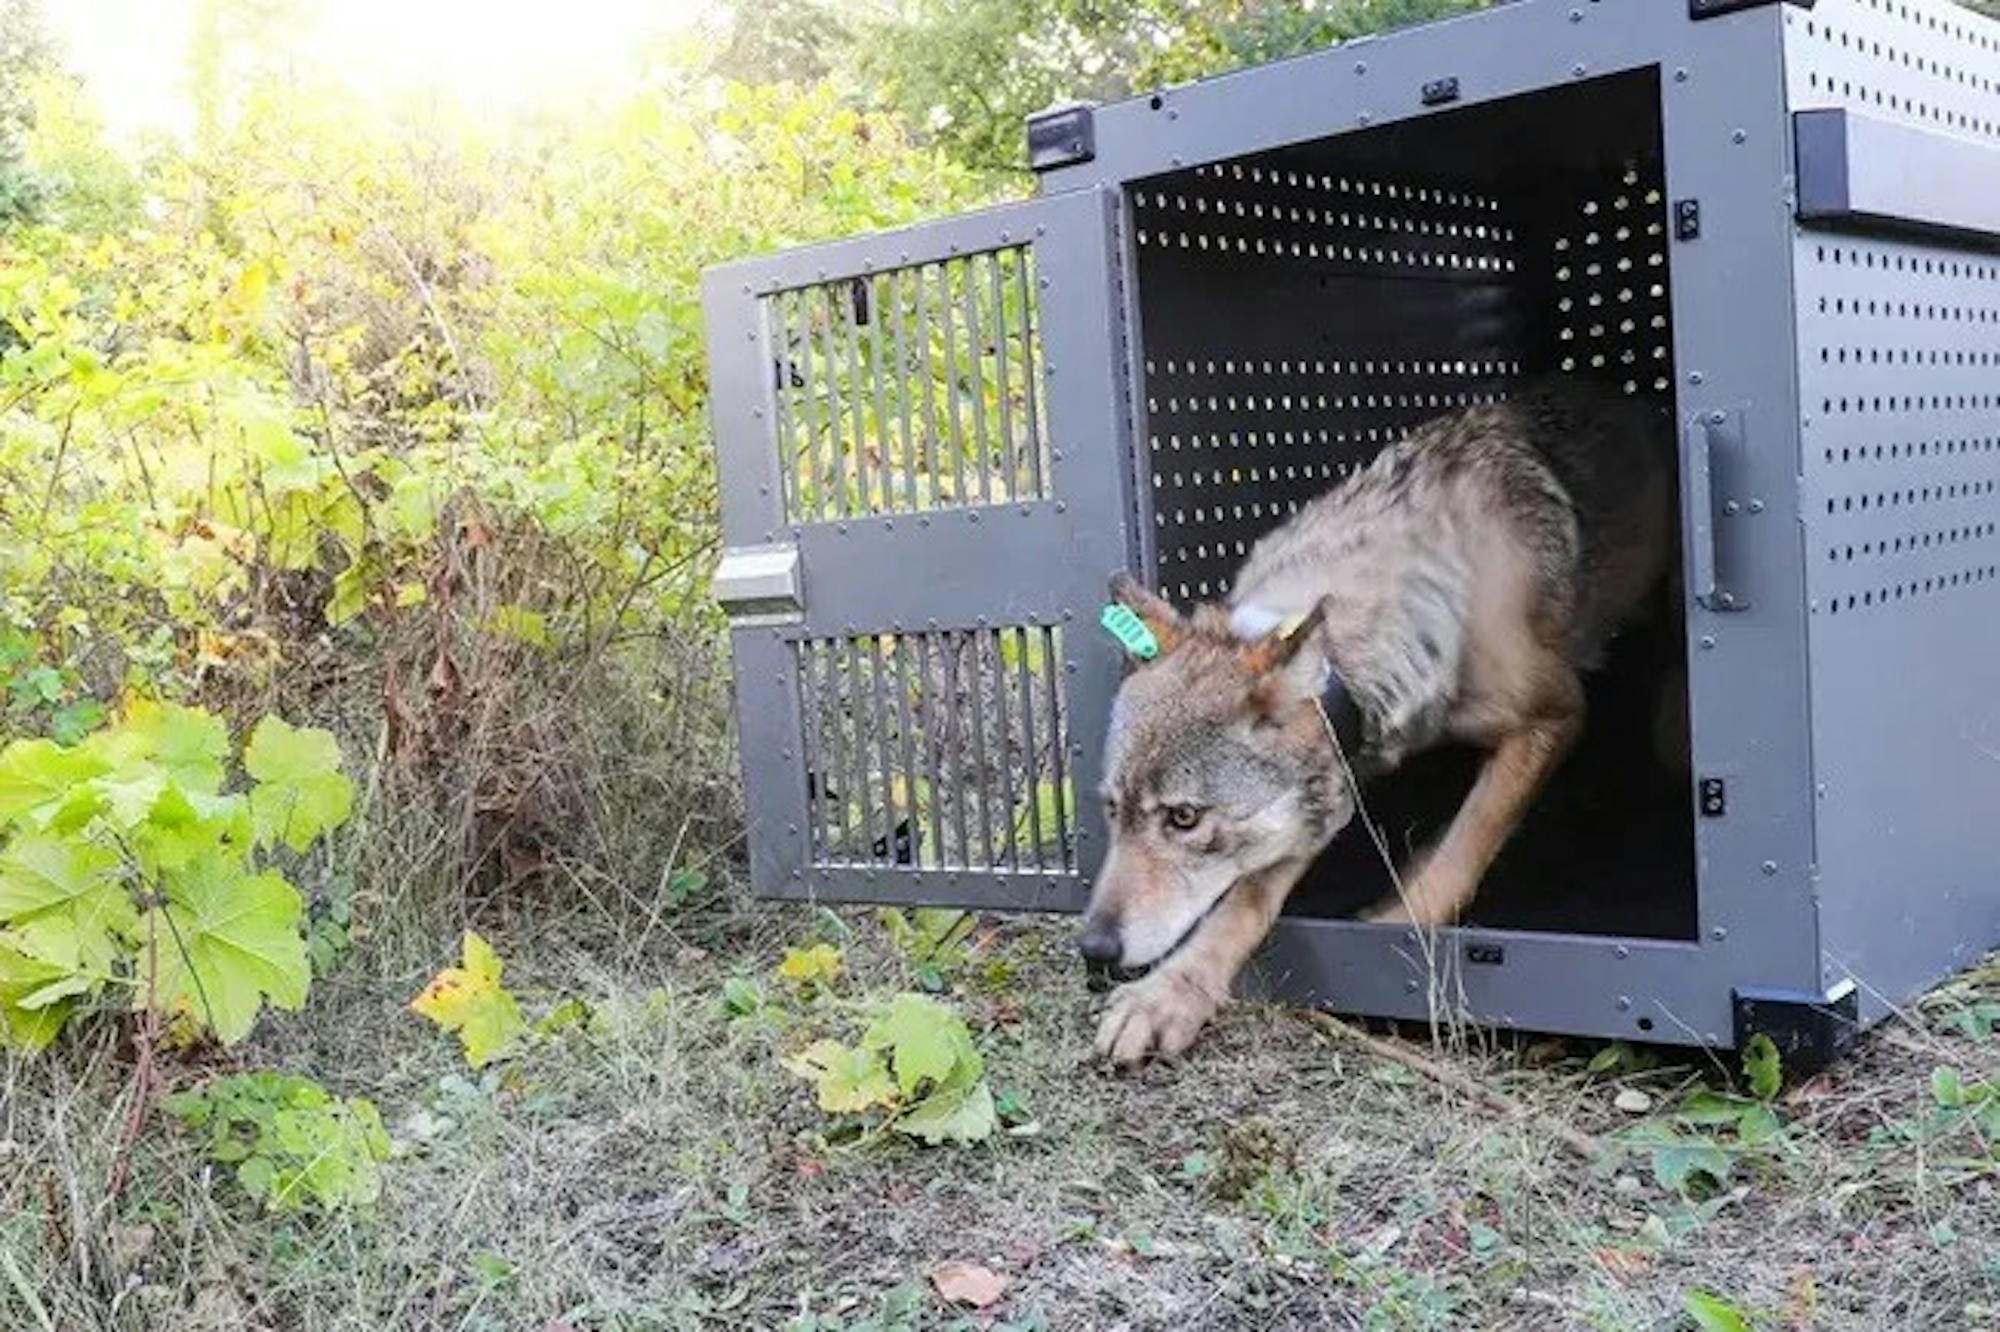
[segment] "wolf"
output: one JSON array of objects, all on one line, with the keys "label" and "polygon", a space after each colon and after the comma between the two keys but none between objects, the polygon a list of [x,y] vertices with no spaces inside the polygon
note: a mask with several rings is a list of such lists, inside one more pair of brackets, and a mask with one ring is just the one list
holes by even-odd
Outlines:
[{"label": "wolf", "polygon": [[1085,914],[1079,949],[1091,965],[1146,972],[1113,992],[1096,1036],[1097,1052],[1122,1065],[1185,1051],[1212,1015],[1304,871],[1355,816],[1361,783],[1444,741],[1468,743],[1486,751],[1478,776],[1438,843],[1401,868],[1397,893],[1363,918],[1431,925],[1453,921],[1584,725],[1582,674],[1599,665],[1609,639],[1643,607],[1672,562],[1674,454],[1667,414],[1659,407],[1573,377],[1539,382],[1505,400],[1461,409],[1418,427],[1255,543],[1223,603],[1198,605],[1185,614],[1123,572],[1111,578],[1111,595],[1150,629],[1157,655],[1130,666],[1113,699],[1101,769],[1109,846]]}]

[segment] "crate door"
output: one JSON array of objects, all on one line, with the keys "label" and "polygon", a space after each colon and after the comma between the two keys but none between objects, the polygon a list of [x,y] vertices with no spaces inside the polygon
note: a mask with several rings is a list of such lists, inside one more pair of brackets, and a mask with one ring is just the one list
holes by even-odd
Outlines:
[{"label": "crate door", "polygon": [[753,883],[764,895],[1061,909],[1077,907],[1101,830],[1094,826],[1095,734],[1119,666],[1093,629],[1108,578],[1128,557],[1121,321],[1114,272],[1112,198],[1086,190],[713,271],[705,288],[726,544],[716,589],[731,615]]}]

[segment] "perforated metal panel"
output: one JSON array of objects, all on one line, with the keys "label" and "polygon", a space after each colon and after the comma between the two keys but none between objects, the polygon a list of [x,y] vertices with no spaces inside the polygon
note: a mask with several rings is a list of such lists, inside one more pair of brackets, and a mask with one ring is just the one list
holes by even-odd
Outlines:
[{"label": "perforated metal panel", "polygon": [[1523,329],[1511,296],[1520,243],[1497,198],[1468,189],[1254,161],[1209,166],[1134,188],[1131,197],[1145,333],[1145,420],[1157,571],[1162,590],[1182,601],[1220,597],[1255,539],[1416,424],[1452,407],[1493,399],[1519,368]]},{"label": "perforated metal panel", "polygon": [[[2000,935],[2000,706],[1994,667],[2000,662],[2000,256],[1973,248],[1801,228],[1794,249],[1802,426],[1800,468],[1810,630],[1811,700],[1821,943],[1828,981],[1851,975],[1862,984],[1864,1007],[1878,1011]],[[1963,136],[2000,141],[2000,27],[1945,4],[1827,0],[1786,23],[1787,78],[1797,110],[1837,104]]]},{"label": "perforated metal panel", "polygon": [[2000,24],[1944,0],[1820,0],[1810,11],[1785,10],[1785,45],[1788,100],[1793,111],[1827,107],[1842,107],[1936,131],[2000,143]]}]

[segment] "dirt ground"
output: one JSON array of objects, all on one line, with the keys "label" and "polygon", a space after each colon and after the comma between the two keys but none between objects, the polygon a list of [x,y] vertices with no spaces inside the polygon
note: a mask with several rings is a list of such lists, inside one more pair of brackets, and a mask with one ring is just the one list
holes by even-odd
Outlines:
[{"label": "dirt ground", "polygon": [[[489,931],[531,1016],[566,996],[587,1000],[594,1015],[483,1076],[465,1069],[455,1043],[408,1012],[407,1001],[456,951],[456,938],[354,961],[319,983],[309,1015],[272,1017],[230,1061],[169,1064],[169,1086],[193,1086],[229,1066],[284,1068],[376,1101],[396,1141],[380,1202],[362,1213],[273,1217],[261,1214],[184,1129],[156,1112],[127,1151],[131,1180],[110,1196],[132,1081],[109,1020],[63,1056],[0,1065],[0,1324],[11,1329],[519,1329],[530,1332],[720,1328],[850,1329],[2000,1328],[2000,1114],[1986,1111],[1979,1084],[2000,1085],[2000,960],[1953,980],[1822,1077],[1786,1084],[1772,1135],[1711,1121],[1733,1070],[1685,1053],[1406,1029],[1389,1037],[1507,1097],[1477,1099],[1278,1008],[1237,1005],[1183,1062],[1115,1076],[1088,1058],[1092,996],[1061,924],[985,920],[969,958],[936,977],[896,950],[872,913],[723,903],[586,947],[565,929],[493,922]],[[1008,1123],[987,1143],[931,1149],[894,1134],[854,1135],[822,1112],[784,1060],[819,1035],[850,1035],[869,998],[939,979],[970,1022]],[[809,999],[771,973],[784,948],[821,939],[843,950],[846,970],[828,995]],[[977,1263],[1005,1283],[986,1308],[946,1302],[934,1278],[952,1261]],[[763,1002],[732,1014],[719,996],[730,977],[752,982]],[[1553,1125],[1570,1126],[1602,1148],[1594,1166],[1561,1141]],[[1967,1104],[1942,1106],[1932,1079],[1956,1069]]]}]

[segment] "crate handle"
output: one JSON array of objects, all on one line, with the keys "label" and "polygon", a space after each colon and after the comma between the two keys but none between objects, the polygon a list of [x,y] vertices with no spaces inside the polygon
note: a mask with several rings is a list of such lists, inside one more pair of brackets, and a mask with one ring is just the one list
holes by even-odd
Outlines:
[{"label": "crate handle", "polygon": [[1740,575],[1740,562],[1731,557],[1744,546],[1741,528],[1749,515],[1734,493],[1746,460],[1742,410],[1716,409],[1700,413],[1688,428],[1687,475],[1692,532],[1688,558],[1691,589],[1698,603],[1712,612],[1741,612],[1749,607],[1749,599]]}]

